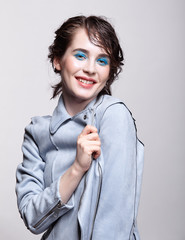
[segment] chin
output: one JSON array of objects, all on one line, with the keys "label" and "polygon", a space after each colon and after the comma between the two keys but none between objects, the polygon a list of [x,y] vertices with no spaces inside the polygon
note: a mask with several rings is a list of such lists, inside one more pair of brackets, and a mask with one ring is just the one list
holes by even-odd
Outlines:
[{"label": "chin", "polygon": [[97,95],[92,95],[84,94],[80,94],[76,96],[76,98],[82,101],[90,101],[94,99],[94,97],[95,99]]}]

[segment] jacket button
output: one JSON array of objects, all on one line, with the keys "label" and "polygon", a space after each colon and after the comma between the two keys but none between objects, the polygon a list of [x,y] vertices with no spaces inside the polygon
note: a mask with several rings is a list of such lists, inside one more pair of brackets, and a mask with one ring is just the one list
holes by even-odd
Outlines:
[{"label": "jacket button", "polygon": [[87,119],[87,115],[84,115],[83,119],[84,118],[85,121]]}]

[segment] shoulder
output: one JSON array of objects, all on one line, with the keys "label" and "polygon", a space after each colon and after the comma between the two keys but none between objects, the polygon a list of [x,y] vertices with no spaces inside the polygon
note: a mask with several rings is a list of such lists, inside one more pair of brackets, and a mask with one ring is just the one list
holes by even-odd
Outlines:
[{"label": "shoulder", "polygon": [[133,117],[131,112],[122,100],[119,99],[108,95],[104,95],[101,100],[98,106],[97,107],[97,112],[99,116],[99,120],[103,121],[107,119],[111,122],[119,122],[125,120],[130,121],[128,122],[134,123],[135,121],[135,119]]},{"label": "shoulder", "polygon": [[26,126],[25,130],[25,134],[33,135],[31,136],[35,139],[36,139],[40,136],[41,138],[43,134],[44,135],[48,132],[49,134],[49,127],[51,116],[36,116],[31,118],[31,122]]},{"label": "shoulder", "polygon": [[132,115],[131,111],[129,109],[122,100],[112,97],[113,96],[104,95],[101,100],[101,102],[97,108],[96,115],[96,125],[99,131],[106,133],[111,133],[112,136],[115,136],[115,133],[119,135],[127,132],[135,138],[135,135],[137,138],[137,130],[135,120]]},{"label": "shoulder", "polygon": [[112,146],[112,144],[116,144],[118,146],[122,146],[122,143],[135,143],[137,136],[137,132],[135,124],[135,120],[133,118],[131,113],[125,104],[121,100],[110,97],[109,99],[108,97],[108,103],[104,109],[103,108],[102,114],[97,117],[97,127],[100,134],[100,136],[102,144],[106,144],[106,143],[110,146]]},{"label": "shoulder", "polygon": [[36,146],[39,151],[40,156],[41,156],[44,158],[46,151],[52,147],[50,146],[53,146],[50,139],[50,133],[49,129],[51,116],[43,116],[41,117],[39,116],[31,118],[31,121],[29,125],[25,128],[24,141],[24,145],[26,144],[30,146],[30,145],[34,146],[32,145]]},{"label": "shoulder", "polygon": [[42,124],[46,124],[50,122],[51,116],[49,115],[45,115],[47,116],[36,116],[31,118],[31,123],[35,125],[40,124],[38,125]]},{"label": "shoulder", "polygon": [[124,103],[119,99],[109,95],[104,95],[100,97],[97,102],[96,105],[97,110],[102,109],[100,110],[105,109],[108,107],[117,103]]}]

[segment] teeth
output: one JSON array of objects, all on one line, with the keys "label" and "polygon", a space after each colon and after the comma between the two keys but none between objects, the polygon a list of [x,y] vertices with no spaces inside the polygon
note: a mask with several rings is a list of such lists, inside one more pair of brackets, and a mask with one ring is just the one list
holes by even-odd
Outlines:
[{"label": "teeth", "polygon": [[79,79],[80,82],[87,84],[93,84],[93,81],[83,80],[85,79]]}]

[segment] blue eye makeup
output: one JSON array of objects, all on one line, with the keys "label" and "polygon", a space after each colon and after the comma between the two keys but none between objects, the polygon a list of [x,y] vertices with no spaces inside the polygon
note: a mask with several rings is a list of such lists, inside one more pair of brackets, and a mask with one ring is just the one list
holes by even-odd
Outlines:
[{"label": "blue eye makeup", "polygon": [[74,55],[78,60],[83,60],[87,58],[86,54],[85,53],[81,51],[77,51]]},{"label": "blue eye makeup", "polygon": [[[87,59],[88,57],[88,53],[85,53],[87,52],[80,49],[76,49],[74,52],[74,57],[79,60],[82,61]],[[97,58],[96,62],[101,66],[105,66],[109,64],[109,57],[102,55],[101,55]]]},{"label": "blue eye makeup", "polygon": [[99,65],[104,66],[109,64],[109,61],[107,57],[100,57],[102,58],[98,58],[97,61],[99,64]]}]

